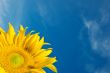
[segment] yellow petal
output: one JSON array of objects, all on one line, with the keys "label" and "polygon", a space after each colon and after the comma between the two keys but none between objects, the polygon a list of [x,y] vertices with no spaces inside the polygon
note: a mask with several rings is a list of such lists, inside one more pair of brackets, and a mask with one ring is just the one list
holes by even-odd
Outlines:
[{"label": "yellow petal", "polygon": [[52,45],[49,43],[45,42],[44,45]]},{"label": "yellow petal", "polygon": [[47,73],[42,69],[31,69],[30,72],[42,73]]},{"label": "yellow petal", "polygon": [[[44,36],[40,41],[36,41],[36,42],[31,53],[34,54],[36,54],[37,50],[38,51],[43,47],[44,43]],[[39,36],[39,38],[40,38],[40,37]]]},{"label": "yellow petal", "polygon": [[3,44],[6,45],[8,45],[6,38],[6,33],[0,26],[0,40],[2,43],[1,43],[3,47]]},{"label": "yellow petal", "polygon": [[36,43],[36,49],[41,49],[44,44],[44,38],[43,36],[37,45]]},{"label": "yellow petal", "polygon": [[7,73],[1,66],[0,68],[0,73]]},{"label": "yellow petal", "polygon": [[3,45],[0,41],[0,48],[3,48]]},{"label": "yellow petal", "polygon": [[25,30],[23,26],[21,24],[20,26],[20,31],[24,31]]},{"label": "yellow petal", "polygon": [[32,36],[31,34],[33,34],[31,33],[35,31],[32,31],[27,34],[25,40],[24,38],[23,48],[26,49],[27,49],[26,46],[27,48],[27,44],[30,39]]},{"label": "yellow petal", "polygon": [[48,67],[48,68],[56,73],[57,73],[57,69],[54,65],[50,64],[50,65],[45,66]]},{"label": "yellow petal", "polygon": [[40,69],[40,72],[43,73],[47,73],[42,69]]},{"label": "yellow petal", "polygon": [[7,40],[9,44],[13,44],[13,40],[15,35],[15,32],[13,27],[11,23],[9,23],[9,29],[7,33]]},{"label": "yellow petal", "polygon": [[18,34],[15,39],[15,45],[22,46],[23,44],[23,42],[25,38],[25,31],[26,31],[22,25],[20,25],[20,28]]},{"label": "yellow petal", "polygon": [[0,32],[6,33],[5,32],[0,26]]},{"label": "yellow petal", "polygon": [[35,43],[38,42],[40,37],[39,37],[38,33],[34,34],[25,42],[25,49],[26,47],[28,51],[31,51],[34,47]]},{"label": "yellow petal", "polygon": [[56,62],[56,57],[52,58],[48,58],[46,59],[40,58],[36,59],[39,60],[35,62],[39,62],[35,64],[36,69],[37,68],[41,68],[42,66],[42,68],[47,66],[48,65],[52,64]]},{"label": "yellow petal", "polygon": [[31,32],[27,34],[25,40],[24,41],[23,48],[25,49],[27,45],[27,43],[32,36],[31,37]]},{"label": "yellow petal", "polygon": [[8,45],[6,38],[6,37],[5,33],[1,32],[0,36],[0,40],[3,45],[6,46]]},{"label": "yellow petal", "polygon": [[57,62],[56,57],[52,57],[54,58],[48,58],[47,63],[48,64],[52,64],[56,62],[56,60]]},{"label": "yellow petal", "polygon": [[45,57],[51,54],[52,52],[52,48],[47,48],[49,49],[43,49],[37,54],[35,56],[36,59],[39,58]]}]

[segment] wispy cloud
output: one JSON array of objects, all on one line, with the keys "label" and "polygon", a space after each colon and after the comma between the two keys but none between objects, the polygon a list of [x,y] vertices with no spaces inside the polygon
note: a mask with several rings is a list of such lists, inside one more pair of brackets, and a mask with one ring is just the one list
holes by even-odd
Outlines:
[{"label": "wispy cloud", "polygon": [[4,19],[7,15],[7,11],[9,6],[7,5],[9,5],[7,0],[1,0],[0,3],[0,26],[4,27],[2,26],[4,26],[3,23],[4,25],[3,21],[4,23]]},{"label": "wispy cloud", "polygon": [[109,13],[110,7],[109,9],[103,8],[101,10],[100,8],[100,12],[99,10],[101,16],[99,17],[101,17],[97,22],[96,18],[94,19],[89,20],[85,17],[83,17],[83,19],[85,26],[87,29],[89,37],[89,39],[91,46],[92,50],[102,57],[105,58],[107,58],[107,62],[100,68],[100,67],[96,69],[95,68],[96,65],[94,64],[89,64],[86,66],[86,70],[87,69],[89,73],[110,73],[110,11]]},{"label": "wispy cloud", "polygon": [[89,39],[91,43],[91,46],[93,49],[94,50],[101,54],[103,56],[110,56],[110,39],[109,32],[110,30],[104,30],[109,27],[106,27],[106,25],[101,25],[102,20],[101,22],[96,22],[95,20],[91,20],[83,19],[84,21],[85,26],[88,30]]},{"label": "wispy cloud", "polygon": [[[24,6],[23,8],[24,4],[24,1],[21,2],[21,0],[16,0],[18,1],[14,0],[0,0],[0,27],[4,28],[6,30],[8,28],[7,23],[9,22],[14,23],[14,28],[15,26],[16,30],[20,27],[19,26],[21,23],[23,11]],[[16,25],[17,25],[17,26],[16,27]]]}]

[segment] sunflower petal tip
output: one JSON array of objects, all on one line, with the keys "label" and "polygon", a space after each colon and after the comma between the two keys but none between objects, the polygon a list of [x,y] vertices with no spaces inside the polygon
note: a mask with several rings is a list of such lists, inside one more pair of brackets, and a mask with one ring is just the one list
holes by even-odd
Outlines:
[{"label": "sunflower petal tip", "polygon": [[25,29],[26,30],[29,28],[26,26]]},{"label": "sunflower petal tip", "polygon": [[49,50],[53,50],[53,48],[49,48]]},{"label": "sunflower petal tip", "polygon": [[32,33],[36,31],[34,30],[32,30]]},{"label": "sunflower petal tip", "polygon": [[45,42],[44,45],[52,45],[49,43]]},{"label": "sunflower petal tip", "polygon": [[42,40],[44,40],[44,36],[43,35]]},{"label": "sunflower petal tip", "polygon": [[[35,33],[38,35],[41,33],[39,32]],[[36,32],[34,30],[31,31]]]},{"label": "sunflower petal tip", "polygon": [[12,24],[10,22],[7,24]]},{"label": "sunflower petal tip", "polygon": [[54,70],[55,73],[59,73],[58,72],[57,68],[56,70]]},{"label": "sunflower petal tip", "polygon": [[20,28],[23,28],[24,29],[23,25],[21,24],[20,23]]},{"label": "sunflower petal tip", "polygon": [[11,23],[10,22],[8,23],[9,27],[13,27]]},{"label": "sunflower petal tip", "polygon": [[40,34],[40,32],[37,33]]},{"label": "sunflower petal tip", "polygon": [[48,65],[47,67],[55,73],[59,73],[58,72],[57,68],[53,65]]}]

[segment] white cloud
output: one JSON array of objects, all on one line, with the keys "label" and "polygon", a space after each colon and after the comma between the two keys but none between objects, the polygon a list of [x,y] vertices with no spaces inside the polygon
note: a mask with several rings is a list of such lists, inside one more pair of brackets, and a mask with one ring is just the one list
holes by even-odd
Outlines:
[{"label": "white cloud", "polygon": [[100,14],[101,12],[101,17],[98,21],[94,19],[89,20],[84,17],[83,18],[83,19],[85,26],[87,29],[89,37],[90,44],[93,51],[100,55],[102,57],[107,59],[107,63],[104,64],[104,67],[103,65],[100,69],[100,67],[96,69],[95,70],[96,65],[94,64],[89,64],[86,66],[85,66],[88,72],[89,73],[110,73],[110,15],[109,11],[105,9],[101,9]]},{"label": "white cloud", "polygon": [[[88,30],[89,39],[91,43],[91,46],[93,49],[94,50],[101,54],[103,56],[109,56],[110,58],[110,36],[108,36],[109,34],[108,30],[106,31],[103,30],[103,28],[101,28],[101,25],[95,21],[93,20],[94,21],[90,20],[84,20],[84,23]],[[107,34],[107,32],[108,32],[108,33]]]},{"label": "white cloud", "polygon": [[[23,16],[22,17],[24,5],[25,2],[23,0],[21,3],[21,0],[16,0],[18,1],[14,0],[0,0],[0,27],[5,28],[3,29],[7,30],[8,26],[7,27],[8,22],[14,23],[14,27],[17,28],[14,30],[18,31],[16,30],[20,27],[19,26],[21,23]],[[17,25],[17,26],[16,27],[16,25]]]},{"label": "white cloud", "polygon": [[7,11],[9,6],[7,5],[9,5],[8,2],[9,1],[4,0],[0,0],[0,26],[4,27],[2,26],[4,26],[3,23],[4,25],[3,20],[4,22],[4,17],[6,17]]}]

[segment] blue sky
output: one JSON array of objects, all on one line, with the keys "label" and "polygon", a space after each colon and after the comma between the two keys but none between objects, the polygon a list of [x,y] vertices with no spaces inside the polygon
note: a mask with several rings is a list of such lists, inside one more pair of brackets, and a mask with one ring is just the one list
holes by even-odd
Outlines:
[{"label": "blue sky", "polygon": [[[110,37],[109,33],[110,29],[110,4],[109,6],[110,1],[108,0],[0,0],[0,26],[7,30],[8,27],[7,22],[11,22],[16,29],[16,32],[19,27],[20,24],[23,24],[23,26],[28,26],[28,31],[35,30],[36,32],[40,32],[40,36],[45,36],[46,41],[50,42],[52,45],[50,46],[54,48],[54,51],[52,55],[56,55],[58,60],[58,61],[55,65],[57,66],[58,70],[59,73],[110,73],[110,62],[109,64],[110,58],[110,41],[109,43]],[[52,73],[51,71],[46,69],[48,73]]]}]

